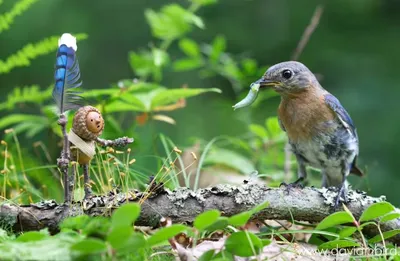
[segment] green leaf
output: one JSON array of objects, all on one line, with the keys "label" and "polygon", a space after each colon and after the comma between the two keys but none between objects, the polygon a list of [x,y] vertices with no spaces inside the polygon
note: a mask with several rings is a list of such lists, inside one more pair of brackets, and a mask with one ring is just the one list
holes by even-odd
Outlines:
[{"label": "green leaf", "polygon": [[226,41],[224,37],[222,36],[218,36],[213,40],[212,45],[212,50],[210,54],[210,60],[214,63],[216,63],[219,59],[220,55],[225,51],[226,47]]},{"label": "green leaf", "polygon": [[[34,43],[29,43],[15,53],[9,56],[4,60],[0,60],[0,74],[8,73],[8,72],[17,67],[22,67],[29,66],[32,60],[36,58],[47,54],[51,54],[55,53],[58,45],[57,44],[60,36],[59,35],[53,36]],[[73,35],[78,39],[76,40],[83,40],[87,38],[87,35],[82,33]],[[1,27],[8,18],[4,18],[4,17],[0,17],[0,21],[3,21],[0,24],[0,30],[1,32]],[[32,0],[24,0],[24,3],[28,1],[32,2]]]},{"label": "green leaf", "polygon": [[[394,229],[396,230],[387,231],[382,233],[383,237],[384,241],[385,240],[392,237],[397,235],[400,234],[400,229]],[[379,234],[368,240],[369,243],[377,243],[382,241],[382,236]]]},{"label": "green leaf", "polygon": [[157,231],[147,239],[147,242],[150,247],[163,242],[175,236],[179,233],[187,229],[189,229],[185,226],[180,224],[174,224],[170,226],[162,228],[161,229]]},{"label": "green leaf", "polygon": [[217,0],[192,0],[192,2],[197,4],[205,6],[205,5],[209,5],[217,3]]},{"label": "green leaf", "polygon": [[89,216],[85,215],[80,215],[82,216],[69,217],[63,220],[59,227],[62,229],[67,229],[78,230],[83,228],[85,224],[90,220]]},{"label": "green leaf", "polygon": [[81,254],[91,254],[102,253],[107,251],[107,247],[105,243],[103,241],[96,239],[85,239],[72,245],[70,249],[73,251],[79,252]]},{"label": "green leaf", "polygon": [[153,35],[158,38],[165,40],[173,40],[182,36],[191,30],[191,25],[195,25],[203,29],[204,25],[201,18],[188,11],[177,4],[170,4],[163,7],[160,12],[156,12],[148,8],[145,12],[145,16],[147,20],[150,25]]},{"label": "green leaf", "polygon": [[167,52],[161,49],[157,48],[153,48],[152,50],[153,58],[153,62],[156,67],[161,67],[167,64],[169,60],[169,56]]},{"label": "green leaf", "polygon": [[380,222],[386,222],[391,220],[396,219],[400,217],[400,213],[390,213],[388,214],[387,214],[380,219]]},{"label": "green leaf", "polygon": [[132,230],[132,226],[128,225],[119,225],[117,226],[112,228],[110,232],[107,237],[107,240],[111,245],[114,249],[117,249],[125,247],[133,232]]},{"label": "green leaf", "polygon": [[185,38],[179,41],[179,45],[180,49],[188,56],[191,57],[199,57],[200,55],[200,49],[197,43],[194,41],[188,38]]},{"label": "green leaf", "polygon": [[267,131],[263,126],[256,124],[250,124],[249,126],[249,130],[254,134],[260,138],[263,139],[267,138],[269,136]]},{"label": "green leaf", "polygon": [[268,239],[261,239],[262,243],[262,244],[264,247],[270,245],[272,242],[272,240]]},{"label": "green leaf", "polygon": [[243,226],[248,222],[252,215],[262,210],[268,206],[269,204],[270,203],[266,201],[256,206],[250,210],[245,212],[242,212],[233,216],[230,217],[229,220],[228,219],[230,225],[238,227]]},{"label": "green leaf", "polygon": [[252,233],[247,231],[240,231],[234,233],[229,236],[225,243],[226,250],[237,256],[246,257],[257,255],[260,253],[263,247],[262,241],[258,237]]},{"label": "green leaf", "polygon": [[175,61],[173,64],[173,66],[174,70],[179,72],[182,71],[187,71],[199,68],[200,67],[203,65],[203,61],[201,59],[197,58],[183,58],[185,59],[180,59]]},{"label": "green leaf", "polygon": [[357,231],[357,227],[345,227],[341,229],[339,233],[340,238],[350,237],[352,235]]},{"label": "green leaf", "polygon": [[253,214],[257,213],[261,211],[269,206],[269,202],[267,201],[265,201],[261,203],[250,210],[248,211],[251,212]]},{"label": "green leaf", "polygon": [[221,93],[221,91],[220,90],[215,88],[201,89],[180,88],[178,89],[169,89],[161,91],[156,94],[151,101],[151,108],[153,109],[156,107],[170,104],[175,102],[181,99],[196,96],[202,94],[202,93],[211,92]]},{"label": "green leaf", "polygon": [[219,217],[215,222],[206,228],[204,229],[210,232],[214,231],[219,230],[225,229],[229,224],[228,219],[227,217]]},{"label": "green leaf", "polygon": [[116,210],[113,214],[111,218],[111,222],[113,226],[132,226],[133,224],[139,216],[140,214],[140,205],[135,203],[129,203],[123,205]]},{"label": "green leaf", "polygon": [[254,164],[250,160],[236,152],[226,149],[218,148],[214,148],[207,154],[206,158],[205,163],[210,164],[219,164],[224,165],[237,170],[244,174],[248,174],[252,172],[256,169]]},{"label": "green leaf", "polygon": [[[105,107],[105,111],[108,113],[117,112],[132,111],[143,112],[147,111],[145,106],[140,100],[133,96],[128,95],[126,95],[131,97],[132,99],[131,98],[132,103],[129,103],[124,101],[118,100],[108,103]],[[121,99],[128,99],[128,97],[125,97]]]},{"label": "green leaf", "polygon": [[322,244],[318,246],[318,249],[321,250],[325,250],[342,248],[351,247],[356,247],[360,246],[360,244],[354,241],[346,240],[333,240],[335,241],[330,241]]},{"label": "green leaf", "polygon": [[346,223],[352,223],[353,221],[353,217],[346,212],[344,211],[339,211],[341,212],[336,212],[323,219],[317,226],[315,229],[317,230],[321,230],[338,225]]},{"label": "green leaf", "polygon": [[243,226],[247,223],[250,218],[251,218],[252,214],[253,213],[249,212],[245,211],[247,212],[243,212],[230,217],[228,220],[228,221],[230,225],[238,227]]},{"label": "green leaf", "polygon": [[43,239],[45,238],[49,235],[42,232],[35,231],[31,231],[23,234],[16,239],[16,241],[21,242],[25,242],[38,241]]},{"label": "green leaf", "polygon": [[46,100],[50,99],[53,87],[42,90],[36,85],[31,85],[33,86],[15,87],[7,96],[7,100],[0,104],[0,111],[4,109],[12,110],[17,104],[22,103],[26,103],[41,104]]},{"label": "green leaf", "polygon": [[252,76],[257,70],[258,69],[256,60],[252,59],[245,59],[241,61],[241,62],[243,69],[246,73],[247,74]]},{"label": "green leaf", "polygon": [[283,132],[280,127],[279,122],[277,117],[268,117],[265,124],[266,125],[269,135],[267,135],[271,138],[269,139],[273,139],[277,137],[281,134],[283,133]]},{"label": "green leaf", "polygon": [[34,115],[24,114],[10,114],[10,115],[3,117],[0,120],[0,129],[5,129],[3,128],[9,127],[15,124],[22,122],[32,122],[41,123],[45,125],[48,125],[48,120],[46,117]]},{"label": "green leaf", "polygon": [[145,248],[147,245],[146,239],[145,239],[143,234],[141,233],[133,233],[127,244],[128,249],[126,249],[130,252],[143,248]]},{"label": "green leaf", "polygon": [[194,221],[194,225],[197,229],[201,231],[205,229],[207,227],[213,224],[220,216],[220,211],[216,210],[209,210],[197,216]]},{"label": "green leaf", "polygon": [[97,217],[93,217],[89,219],[87,225],[86,223],[84,227],[80,228],[82,230],[82,234],[89,236],[92,236],[98,238],[105,238],[110,228],[110,221],[108,218],[99,216]]},{"label": "green leaf", "polygon": [[13,126],[13,128],[16,134],[17,134],[25,132],[27,137],[30,138],[31,138],[40,132],[47,127],[49,127],[48,124],[49,123],[48,121],[46,125],[42,122],[25,121],[23,122],[16,124],[18,125]]},{"label": "green leaf", "polygon": [[152,74],[154,64],[153,61],[153,57],[151,53],[147,51],[142,51],[138,53],[132,51],[132,52],[129,53],[129,59],[130,65],[132,69],[135,73],[136,74],[141,77],[146,77]]},{"label": "green leaf", "polygon": [[387,202],[377,202],[379,203],[375,203],[368,207],[362,214],[360,218],[360,222],[372,220],[385,215],[391,212],[395,209],[394,206]]},{"label": "green leaf", "polygon": [[203,253],[198,260],[199,261],[209,261],[213,260],[213,258],[215,254],[215,250],[211,249],[213,250],[209,250]]}]

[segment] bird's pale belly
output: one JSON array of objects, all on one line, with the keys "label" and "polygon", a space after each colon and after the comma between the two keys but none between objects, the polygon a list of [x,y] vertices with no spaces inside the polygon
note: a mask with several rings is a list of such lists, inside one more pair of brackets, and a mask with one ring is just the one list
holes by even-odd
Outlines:
[{"label": "bird's pale belly", "polygon": [[309,141],[298,141],[295,143],[291,142],[292,151],[307,165],[320,169],[331,169],[336,168],[341,169],[343,163],[351,164],[358,152],[358,142],[356,138],[344,131],[340,131],[334,135],[326,135],[322,134]]}]

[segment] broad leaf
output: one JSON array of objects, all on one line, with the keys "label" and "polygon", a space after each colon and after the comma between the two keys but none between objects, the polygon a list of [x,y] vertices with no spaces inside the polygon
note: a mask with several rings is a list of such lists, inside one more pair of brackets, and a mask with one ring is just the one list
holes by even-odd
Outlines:
[{"label": "broad leaf", "polygon": [[194,225],[199,231],[203,230],[214,223],[216,221],[217,221],[220,216],[220,211],[216,210],[209,210],[197,216],[194,221]]},{"label": "broad leaf", "polygon": [[202,20],[197,16],[183,8],[177,4],[170,4],[163,7],[160,12],[149,9],[145,11],[145,15],[147,20],[150,25],[153,35],[158,38],[166,40],[172,40],[180,37],[189,32],[193,24],[201,28],[205,27]]},{"label": "broad leaf", "polygon": [[229,225],[228,218],[226,217],[219,217],[214,223],[204,229],[211,232],[212,231],[220,230],[224,229]]},{"label": "broad leaf", "polygon": [[375,203],[368,207],[362,214],[360,218],[360,222],[372,220],[385,215],[391,212],[395,209],[394,206],[387,202],[377,202],[379,203]]},{"label": "broad leaf", "polygon": [[162,228],[149,237],[147,240],[149,246],[153,246],[157,244],[161,243],[175,236],[179,233],[187,229],[187,227],[183,225],[179,224],[174,224],[170,226]]},{"label": "broad leaf", "polygon": [[192,57],[198,57],[200,54],[200,49],[197,43],[191,39],[185,38],[179,41],[179,46],[180,48],[187,56]]},{"label": "broad leaf", "polygon": [[339,211],[341,212],[336,212],[323,219],[317,226],[316,228],[317,230],[321,230],[338,225],[348,223],[352,223],[353,221],[353,217],[346,212],[344,211]]},{"label": "broad leaf", "polygon": [[133,224],[139,216],[140,214],[140,204],[130,203],[129,204],[125,204],[118,208],[113,214],[111,218],[112,225],[115,226],[132,226]]},{"label": "broad leaf", "polygon": [[394,213],[391,213],[387,214],[380,219],[380,222],[386,222],[391,220],[396,219],[400,217],[400,213],[396,213],[398,212]]},{"label": "broad leaf", "polygon": [[345,227],[341,229],[339,233],[340,238],[350,237],[352,235],[357,231],[357,227]]},{"label": "broad leaf", "polygon": [[31,232],[27,232],[18,237],[16,241],[21,242],[25,242],[38,241],[43,239],[49,236],[48,235],[48,234],[42,232],[34,231],[29,231]]},{"label": "broad leaf", "polygon": [[399,234],[400,234],[400,229],[394,229],[396,230],[387,231],[382,233],[382,235],[379,234],[372,238],[367,241],[370,243],[377,243],[382,241],[382,237],[383,235],[383,238],[384,240],[390,238]]},{"label": "broad leaf", "polygon": [[77,251],[81,254],[94,254],[99,253],[106,252],[107,248],[106,244],[102,241],[97,239],[93,239],[89,238],[90,239],[85,239],[76,243],[72,245],[70,249],[73,251]]},{"label": "broad leaf", "polygon": [[246,231],[240,231],[232,234],[227,239],[225,244],[226,250],[230,252],[234,255],[244,257],[248,257],[258,255],[261,251],[263,247],[263,243],[257,236],[250,232]]},{"label": "broad leaf", "polygon": [[126,225],[119,225],[115,227],[113,227],[107,237],[107,240],[111,245],[114,249],[117,249],[125,247],[133,232],[133,228],[129,225],[124,224]]},{"label": "broad leaf", "polygon": [[238,227],[243,226],[247,223],[250,218],[251,218],[252,214],[253,213],[249,212],[245,211],[247,212],[243,212],[230,217],[228,220],[228,221],[230,225]]},{"label": "broad leaf", "polygon": [[203,61],[201,59],[197,58],[185,58],[177,60],[176,60],[173,65],[175,71],[179,71],[177,72],[183,71],[187,71],[199,68],[200,67],[203,65]]}]

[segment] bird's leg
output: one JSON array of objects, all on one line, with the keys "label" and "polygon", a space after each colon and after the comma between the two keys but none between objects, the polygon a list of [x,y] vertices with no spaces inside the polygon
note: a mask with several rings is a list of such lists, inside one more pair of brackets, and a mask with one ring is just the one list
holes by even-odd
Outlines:
[{"label": "bird's leg", "polygon": [[87,164],[85,164],[81,167],[83,168],[84,182],[84,198],[87,199],[92,195],[92,193],[90,181],[89,170],[89,165]]},{"label": "bird's leg", "polygon": [[280,187],[281,185],[285,186],[287,191],[292,188],[298,187],[302,188],[304,187],[303,182],[307,177],[307,173],[306,166],[304,162],[300,157],[296,155],[296,157],[298,164],[298,179],[292,183],[286,184],[285,182],[281,183]]},{"label": "bird's leg", "polygon": [[347,163],[343,161],[342,166],[342,182],[339,188],[337,197],[335,201],[334,209],[337,210],[339,207],[340,201],[340,199],[342,196],[345,204],[347,201],[347,185],[346,178],[349,173],[350,169]]}]

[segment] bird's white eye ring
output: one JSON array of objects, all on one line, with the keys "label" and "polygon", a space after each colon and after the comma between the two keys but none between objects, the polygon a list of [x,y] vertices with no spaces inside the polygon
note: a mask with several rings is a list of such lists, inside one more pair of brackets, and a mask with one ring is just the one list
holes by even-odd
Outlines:
[{"label": "bird's white eye ring", "polygon": [[293,73],[291,70],[287,69],[286,69],[282,71],[282,77],[285,79],[290,79],[292,77]]}]

